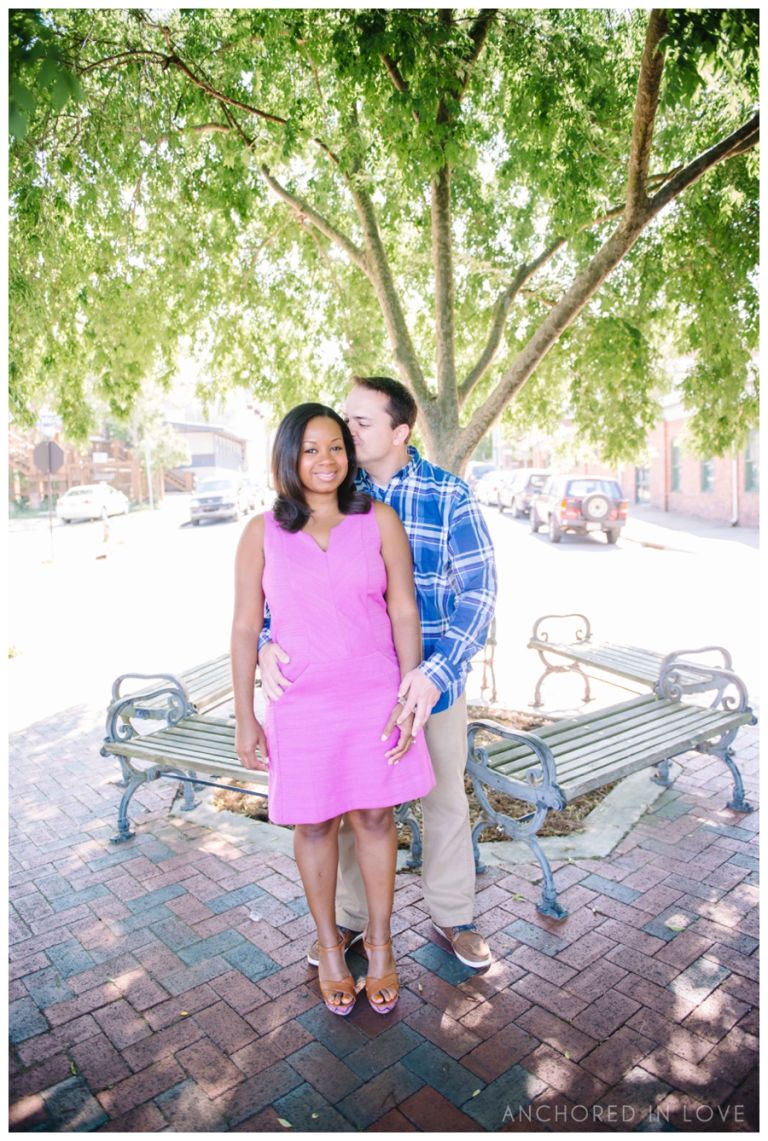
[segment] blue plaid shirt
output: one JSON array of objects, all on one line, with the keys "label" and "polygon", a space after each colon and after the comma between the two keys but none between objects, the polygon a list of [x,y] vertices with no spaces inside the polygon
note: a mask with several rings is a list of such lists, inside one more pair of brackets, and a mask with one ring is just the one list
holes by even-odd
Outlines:
[{"label": "blue plaid shirt", "polygon": [[375,499],[391,505],[403,522],[413,553],[415,584],[422,629],[424,659],[419,668],[442,693],[432,712],[446,710],[463,692],[472,656],[483,647],[494,612],[497,588],[494,548],[482,514],[465,481],[421,458],[416,448],[409,446],[410,462],[395,474],[384,489],[376,485],[364,470],[357,473],[357,487]]}]

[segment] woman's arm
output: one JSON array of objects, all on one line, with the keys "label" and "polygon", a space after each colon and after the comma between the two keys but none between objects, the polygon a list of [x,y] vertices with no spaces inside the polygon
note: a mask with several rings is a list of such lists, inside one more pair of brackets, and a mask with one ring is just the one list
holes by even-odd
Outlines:
[{"label": "woman's arm", "polygon": [[236,726],[236,750],[241,763],[248,769],[266,770],[268,757],[265,733],[254,713],[254,689],[259,637],[263,623],[264,599],[262,580],[264,565],[264,515],[258,515],[246,526],[238,546],[235,565],[235,601],[231,637],[231,659]]},{"label": "woman's arm", "polygon": [[393,637],[402,677],[422,661],[422,644],[420,620],[415,592],[411,549],[404,527],[395,511],[383,503],[374,502],[372,507],[376,514],[382,541],[382,555],[387,574],[386,604],[393,632]]},{"label": "woman's arm", "polygon": [[[415,592],[411,548],[401,521],[393,509],[379,502],[374,502],[372,508],[376,513],[381,539],[381,549],[387,575],[386,605],[392,628],[394,644],[399,663],[401,680],[422,661],[422,644],[420,620]],[[400,728],[399,746],[385,754],[391,763],[396,763],[411,745],[413,716],[399,722],[403,704],[398,704],[392,712],[385,728],[382,739],[388,738],[397,722]]]}]

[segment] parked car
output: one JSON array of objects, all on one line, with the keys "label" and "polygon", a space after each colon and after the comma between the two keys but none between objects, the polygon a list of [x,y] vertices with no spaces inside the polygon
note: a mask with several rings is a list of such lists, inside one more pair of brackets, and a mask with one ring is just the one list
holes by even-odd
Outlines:
[{"label": "parked car", "polygon": [[533,497],[530,509],[530,527],[532,532],[537,532],[541,526],[547,526],[551,542],[559,542],[564,532],[585,533],[593,531],[603,531],[609,544],[615,543],[627,518],[628,504],[617,481],[606,478],[574,475],[557,475],[549,478],[542,491]]},{"label": "parked car", "polygon": [[248,475],[243,475],[243,484],[247,495],[249,511],[261,510],[265,505],[269,492],[267,488],[255,478]]},{"label": "parked car", "polygon": [[65,523],[70,523],[76,520],[88,520],[105,519],[109,516],[127,514],[130,508],[130,501],[122,492],[106,483],[97,483],[72,487],[60,496],[56,504],[56,515]]},{"label": "parked car", "polygon": [[503,512],[505,502],[508,498],[510,491],[517,483],[520,477],[520,469],[502,469],[497,472],[496,489],[494,501],[499,510]]},{"label": "parked car", "polygon": [[492,462],[478,461],[470,461],[467,466],[465,474],[465,479],[471,490],[475,492],[478,481],[489,472],[494,470],[495,466]]},{"label": "parked car", "polygon": [[251,494],[241,476],[236,473],[230,476],[221,476],[199,479],[190,501],[190,518],[193,525],[198,526],[203,519],[225,519],[230,518],[239,519],[251,510]]},{"label": "parked car", "polygon": [[505,508],[510,508],[515,519],[529,514],[533,496],[542,489],[551,473],[546,469],[519,468],[512,473],[514,478],[501,483],[498,490],[498,501],[499,509],[502,513]]},{"label": "parked car", "polygon": [[498,502],[497,496],[497,492],[500,473],[497,469],[492,469],[484,474],[478,481],[474,489],[475,495],[479,503],[491,506],[497,506]]}]

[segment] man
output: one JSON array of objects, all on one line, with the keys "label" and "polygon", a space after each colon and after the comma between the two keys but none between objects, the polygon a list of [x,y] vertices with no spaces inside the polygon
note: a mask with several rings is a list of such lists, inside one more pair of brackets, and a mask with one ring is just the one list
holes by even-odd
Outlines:
[{"label": "man", "polygon": [[[495,607],[496,575],[493,547],[483,517],[466,484],[458,477],[425,461],[408,442],[418,411],[411,393],[398,381],[385,377],[355,377],[345,408],[359,463],[358,488],[393,507],[401,518],[411,544],[423,640],[424,661],[402,679],[398,696],[403,699],[402,720],[414,713],[413,735],[424,728],[437,785],[421,802],[424,830],[422,878],[424,896],[433,924],[463,964],[477,969],[490,965],[491,955],[487,943],[474,927],[475,872],[468,804],[464,787],[467,717],[464,690],[471,657],[483,646]],[[367,920],[361,876],[355,860],[351,832],[342,826],[339,836],[340,857],[336,915],[347,949],[358,940]],[[264,694],[275,701],[290,684],[280,673],[279,663],[289,660],[280,647],[261,643],[259,661]],[[314,945],[307,956],[311,964],[317,962]]]}]

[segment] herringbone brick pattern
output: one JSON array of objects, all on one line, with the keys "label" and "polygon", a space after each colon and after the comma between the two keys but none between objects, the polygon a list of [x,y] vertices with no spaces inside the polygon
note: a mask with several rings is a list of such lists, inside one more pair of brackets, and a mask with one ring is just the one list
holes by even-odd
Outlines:
[{"label": "herringbone brick pattern", "polygon": [[[570,917],[558,924],[537,913],[538,866],[494,867],[478,880],[478,922],[497,956],[492,967],[479,975],[462,967],[442,946],[424,909],[418,876],[399,875],[394,940],[404,986],[400,1004],[390,1017],[375,1016],[362,1001],[347,1021],[327,1014],[304,955],[312,930],[294,862],[253,840],[238,842],[166,813],[174,790],[167,781],[144,787],[136,805],[139,833],[129,845],[111,846],[118,794],[113,763],[100,758],[95,711],[77,708],[16,735],[11,753],[11,1129],[17,1131],[410,1131],[755,1130],[757,1126],[757,815],[740,816],[724,808],[730,784],[725,773],[701,756],[687,758],[683,773],[607,859],[560,864],[555,874]],[[751,799],[756,800],[757,748],[755,731],[744,731],[738,752]]]}]

